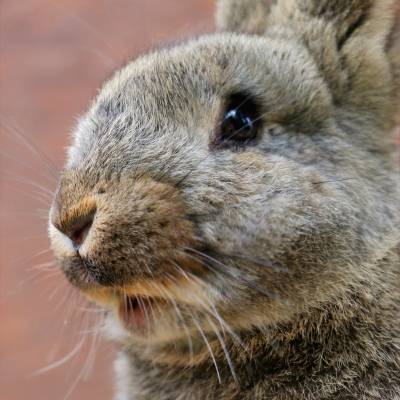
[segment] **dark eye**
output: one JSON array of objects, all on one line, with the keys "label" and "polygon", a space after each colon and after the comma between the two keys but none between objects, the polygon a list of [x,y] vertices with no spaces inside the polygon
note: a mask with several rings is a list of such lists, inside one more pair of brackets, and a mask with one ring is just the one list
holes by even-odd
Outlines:
[{"label": "dark eye", "polygon": [[260,128],[261,122],[261,118],[259,117],[258,108],[251,96],[242,94],[235,94],[230,96],[227,102],[223,116],[212,144],[216,147],[241,146],[253,143],[256,141]]}]

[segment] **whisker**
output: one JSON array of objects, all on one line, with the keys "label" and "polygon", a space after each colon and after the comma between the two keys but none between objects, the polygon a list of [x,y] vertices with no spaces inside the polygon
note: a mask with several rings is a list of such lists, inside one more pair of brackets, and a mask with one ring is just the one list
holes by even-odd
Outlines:
[{"label": "whisker", "polygon": [[207,348],[210,355],[215,368],[218,380],[218,381],[221,385],[222,383],[220,372],[213,352],[210,344],[204,332],[199,323],[193,314],[189,311],[190,314],[194,323],[198,330]]},{"label": "whisker", "polygon": [[[19,159],[13,157],[9,154],[0,151],[0,156],[24,168],[29,171],[32,171],[33,167],[33,166],[24,162]],[[35,169],[34,171],[36,176],[40,176],[45,179],[51,184],[55,184],[57,181],[54,176],[49,177],[49,176],[42,173],[44,172],[40,169]]]},{"label": "whisker", "polygon": [[59,360],[51,364],[32,373],[30,376],[35,377],[33,376],[38,376],[50,371],[64,364],[73,358],[81,349],[85,341],[85,340],[84,336],[82,339],[71,352]]},{"label": "whisker", "polygon": [[[48,198],[51,200],[53,197],[54,192],[35,181],[27,179],[26,177],[19,176],[13,175],[15,174],[8,173],[7,175],[9,176],[8,180],[26,185],[29,185],[39,190],[44,195],[48,195]],[[3,174],[2,179],[5,180],[5,174]]]},{"label": "whisker", "polygon": [[77,49],[93,54],[103,61],[104,65],[106,65],[109,69],[114,70],[117,66],[117,64],[113,58],[108,55],[104,52],[103,52],[98,49],[90,48],[81,46]]},{"label": "whisker", "polygon": [[88,379],[93,369],[94,364],[96,355],[96,348],[100,343],[104,326],[104,313],[101,318],[99,323],[95,327],[95,334],[93,338],[87,359],[86,364],[86,370],[84,374],[84,379]]},{"label": "whisker", "polygon": [[224,353],[231,372],[232,376],[234,380],[237,384],[239,383],[233,364],[233,363],[229,354],[226,344],[219,331],[211,320],[209,316],[207,314],[207,319],[209,323],[216,335],[220,343]]},{"label": "whisker", "polygon": [[[216,319],[220,324],[223,331],[227,330],[232,337],[243,349],[247,351],[246,346],[240,338],[226,322],[221,316],[218,312],[215,306],[210,299],[204,296],[204,300],[208,303],[211,308],[207,307],[202,299],[194,295],[194,293],[190,293],[192,298],[194,298],[197,302],[203,306],[204,310]],[[182,267],[175,263],[173,263],[177,269],[189,282],[194,281],[202,286],[203,283],[198,277],[194,276],[189,272],[184,271]],[[171,274],[171,279],[177,284],[179,284],[175,278]]]},{"label": "whisker", "polygon": [[1,125],[10,131],[11,134],[16,137],[34,154],[39,157],[39,160],[43,162],[49,170],[47,171],[51,174],[53,174],[53,178],[58,179],[58,168],[53,161],[30,140],[26,135],[22,133],[22,130],[18,128],[15,124],[5,122],[6,119],[9,119],[4,115],[0,115],[0,125]]},{"label": "whisker", "polygon": [[[220,268],[218,271],[223,273],[237,280],[242,284],[260,293],[269,298],[280,301],[284,303],[288,303],[275,294],[259,286],[240,275],[234,273],[233,268],[230,268],[218,260],[211,256],[198,250],[187,247],[185,247],[184,250],[194,253],[201,257],[205,258],[210,261],[215,265],[219,266]],[[202,265],[214,272],[216,270],[208,264],[203,261]],[[201,261],[201,259],[194,257],[197,261]],[[190,254],[186,253],[186,255],[190,257]]]},{"label": "whisker", "polygon": [[[188,340],[189,354],[190,360],[192,364],[193,362],[194,356],[193,347],[193,343],[190,332],[179,308],[176,302],[166,289],[162,291],[168,298],[173,306],[173,307],[178,318],[181,322],[186,335]],[[170,277],[168,278],[171,279],[171,278],[170,274],[166,274]]]},{"label": "whisker", "polygon": [[99,308],[93,308],[83,307],[79,307],[78,310],[89,313],[100,314],[104,314],[104,310]]},{"label": "whisker", "polygon": [[[72,13],[65,7],[57,3],[51,3],[52,6],[59,9],[72,20],[84,27],[87,31],[91,33],[93,37],[95,37],[101,41],[109,50],[115,50],[115,42],[112,46],[108,41],[103,33],[90,24],[87,20],[76,14]],[[121,47],[119,52],[121,55],[122,51]]]},{"label": "whisker", "polygon": [[23,194],[25,196],[27,196],[34,200],[38,201],[42,205],[48,207],[50,206],[51,202],[51,201],[46,195],[41,192],[33,191],[29,191],[23,190],[14,185],[10,185],[11,190],[15,191],[15,192]]},{"label": "whisker", "polygon": [[25,279],[20,281],[19,284],[20,288],[22,288],[26,285],[29,284],[33,284],[42,283],[59,275],[59,273],[57,270],[51,271],[38,270]]},{"label": "whisker", "polygon": [[[97,335],[92,336],[92,340],[87,358],[75,380],[68,391],[64,396],[64,400],[67,400],[71,395],[81,380],[86,378],[85,377],[87,376],[88,372],[88,368],[91,369],[92,362],[94,361],[95,351],[94,353]],[[87,336],[82,335],[83,339]],[[88,319],[86,324],[87,326],[88,324]]]},{"label": "whisker", "polygon": [[149,329],[150,320],[149,316],[145,302],[146,300],[143,299],[138,296],[135,298],[139,305],[139,307],[144,314],[145,316],[146,324],[146,328],[148,332]]},{"label": "whisker", "polygon": [[55,261],[49,261],[51,262],[47,262],[35,265],[26,269],[26,271],[33,271],[37,270],[50,271],[54,271],[54,267],[58,266],[57,265]]}]

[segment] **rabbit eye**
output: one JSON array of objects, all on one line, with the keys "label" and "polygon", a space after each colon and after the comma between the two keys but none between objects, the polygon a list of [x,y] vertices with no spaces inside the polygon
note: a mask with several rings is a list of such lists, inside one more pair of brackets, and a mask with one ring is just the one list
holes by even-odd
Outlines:
[{"label": "rabbit eye", "polygon": [[241,94],[231,95],[228,101],[221,121],[212,144],[217,147],[241,146],[254,143],[258,136],[260,124],[260,119],[258,115],[258,108],[254,101],[248,96]]}]

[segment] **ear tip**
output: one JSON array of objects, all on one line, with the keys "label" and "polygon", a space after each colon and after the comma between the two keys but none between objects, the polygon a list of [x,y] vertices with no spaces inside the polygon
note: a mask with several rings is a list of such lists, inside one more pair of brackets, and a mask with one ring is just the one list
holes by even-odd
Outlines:
[{"label": "ear tip", "polygon": [[271,6],[272,0],[217,0],[216,11],[215,15],[217,30],[223,30],[244,33],[260,34],[265,31],[267,18]]}]

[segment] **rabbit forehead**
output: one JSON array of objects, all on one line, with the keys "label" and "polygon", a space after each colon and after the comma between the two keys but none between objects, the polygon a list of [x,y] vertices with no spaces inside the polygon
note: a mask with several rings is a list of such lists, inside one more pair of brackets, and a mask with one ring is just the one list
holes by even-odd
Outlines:
[{"label": "rabbit forehead", "polygon": [[[191,132],[210,132],[218,121],[223,103],[228,95],[235,92],[241,92],[259,97],[265,106],[267,115],[289,114],[294,117],[298,114],[304,119],[309,115],[309,119],[326,118],[330,105],[330,95],[323,80],[320,76],[312,58],[302,45],[293,41],[269,38],[239,36],[234,34],[216,34],[206,36],[173,48],[161,50],[141,57],[122,68],[104,85],[88,113],[82,120],[75,132],[75,140],[70,152],[70,160],[79,160],[78,153],[87,153],[89,148],[97,147],[101,141],[114,139],[115,145],[142,140],[170,141],[177,128]],[[306,126],[312,126],[308,120]]]},{"label": "rabbit forehead", "polygon": [[[182,106],[186,101],[207,100],[213,94],[221,95],[237,90],[247,90],[255,94],[263,95],[267,98],[276,94],[270,90],[280,85],[282,89],[290,91],[293,99],[298,93],[302,102],[307,92],[319,92],[321,85],[325,86],[312,57],[304,46],[293,37],[289,40],[265,37],[240,36],[233,34],[216,34],[206,36],[173,48],[161,50],[142,57],[128,64],[116,73],[114,77],[105,84],[98,98],[99,103],[110,104],[121,98],[128,102],[143,106],[149,105],[159,99],[170,101],[163,109],[156,108],[155,116],[166,111],[168,105]],[[296,86],[290,84],[294,81],[297,87],[301,86],[301,92],[291,90]]]}]

